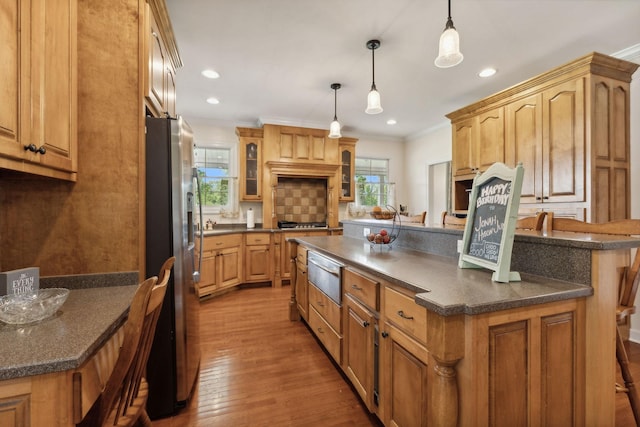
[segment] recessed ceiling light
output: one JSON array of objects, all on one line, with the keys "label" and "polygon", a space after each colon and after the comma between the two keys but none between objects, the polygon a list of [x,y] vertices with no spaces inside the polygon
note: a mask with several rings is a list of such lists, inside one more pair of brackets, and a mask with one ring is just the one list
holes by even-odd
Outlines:
[{"label": "recessed ceiling light", "polygon": [[215,71],[210,69],[205,69],[207,70],[202,71],[202,75],[208,78],[212,79],[216,79],[220,77],[219,73]]},{"label": "recessed ceiling light", "polygon": [[496,74],[497,70],[494,68],[489,67],[482,70],[478,73],[479,76],[484,78],[492,76],[495,74]]},{"label": "recessed ceiling light", "polygon": [[217,98],[213,97],[209,97],[211,98],[207,98],[206,102],[210,104],[215,105],[219,104],[220,102]]},{"label": "recessed ceiling light", "polygon": [[394,125],[398,122],[394,119],[390,119],[385,122],[389,125]]}]

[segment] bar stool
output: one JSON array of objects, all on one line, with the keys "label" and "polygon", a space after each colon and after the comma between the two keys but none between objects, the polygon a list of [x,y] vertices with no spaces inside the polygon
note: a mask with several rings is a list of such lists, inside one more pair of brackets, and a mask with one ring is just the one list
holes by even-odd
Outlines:
[{"label": "bar stool", "polygon": [[[633,261],[629,266],[625,266],[618,285],[618,303],[616,311],[616,358],[620,368],[624,384],[616,384],[616,392],[623,392],[627,394],[634,417],[637,425],[640,425],[640,399],[629,366],[629,360],[620,331],[620,325],[624,324],[626,318],[637,311],[634,304],[640,280],[640,249],[637,249]],[[549,212],[548,221],[548,230],[602,234],[640,236],[640,219],[628,219],[612,221],[605,223],[590,223],[568,218],[554,218],[553,214]]]}]

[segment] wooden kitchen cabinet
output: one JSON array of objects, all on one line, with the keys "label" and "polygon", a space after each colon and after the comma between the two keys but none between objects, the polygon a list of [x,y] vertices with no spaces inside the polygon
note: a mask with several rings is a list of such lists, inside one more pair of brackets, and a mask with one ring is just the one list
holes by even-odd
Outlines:
[{"label": "wooden kitchen cabinet", "polygon": [[345,373],[352,383],[370,412],[377,412],[378,376],[378,368],[379,352],[377,347],[378,335],[379,300],[380,284],[378,280],[369,277],[358,271],[349,267],[343,269],[342,281],[345,304],[343,311],[344,321],[344,356],[343,361]]},{"label": "wooden kitchen cabinet", "polygon": [[162,1],[150,0],[145,9],[145,44],[148,62],[147,71],[144,75],[145,101],[147,107],[155,117],[169,116],[176,117],[176,94],[175,71],[182,65],[174,45],[168,43],[175,43],[170,24],[161,20],[160,16],[166,16],[166,11],[161,11],[166,7]]},{"label": "wooden kitchen cabinet", "polygon": [[373,312],[368,308],[360,304],[350,295],[346,295],[345,300],[344,354],[344,366],[345,372],[367,408],[371,412],[376,412],[376,405],[374,381],[377,377],[376,354],[375,344],[377,331],[377,321]]},{"label": "wooden kitchen cabinet", "polygon": [[584,178],[585,174],[584,99],[584,77],[554,87],[538,94],[513,103],[507,107],[509,148],[509,165],[513,167],[519,163],[523,164],[525,175],[523,182],[521,197],[521,204],[565,202],[583,202],[585,198]]},{"label": "wooden kitchen cabinet", "polygon": [[396,288],[386,283],[381,294],[381,320],[380,363],[381,380],[380,401],[383,422],[387,426],[410,427],[423,427],[427,425],[429,354],[426,348],[427,313],[425,308],[417,305],[414,301],[415,293],[405,289]]},{"label": "wooden kitchen cabinet", "polygon": [[0,54],[3,72],[0,87],[3,98],[0,107],[0,167],[75,182],[77,173],[77,0],[54,1],[50,0],[25,0],[8,4],[0,17],[0,39],[4,41],[5,47]]},{"label": "wooden kitchen cabinet", "polygon": [[[452,124],[452,198],[454,211],[466,211],[468,207],[468,191],[471,187],[473,176],[464,176],[483,168],[479,164],[489,165],[494,162],[503,162],[513,168],[521,161],[524,167],[520,212],[528,214],[538,211],[551,211],[560,216],[570,216],[592,222],[603,222],[630,217],[630,101],[629,84],[637,64],[596,53],[592,53],[451,113],[447,115]],[[503,141],[504,150],[485,149],[481,160],[473,161],[473,153],[478,149],[473,138],[486,139],[479,147],[489,147],[488,141]],[[475,131],[476,124],[484,121],[486,128]],[[496,113],[504,109],[504,119]]]},{"label": "wooden kitchen cabinet", "polygon": [[[202,267],[200,281],[196,286],[196,292],[199,298],[242,283],[242,234],[237,234],[232,234],[213,236],[205,236],[203,240],[203,250]],[[196,256],[199,256],[199,249],[200,241],[196,238],[196,246],[195,250]]]},{"label": "wooden kitchen cabinet", "polygon": [[[453,141],[455,155],[452,159],[452,168],[454,176],[472,175],[478,172],[483,172],[495,162],[504,162],[505,155],[504,120],[503,108],[500,107],[455,124],[453,132]],[[473,176],[467,176],[468,179],[473,179]]]},{"label": "wooden kitchen cabinet", "polygon": [[342,331],[341,306],[337,304],[316,287],[313,283],[309,282],[308,292],[309,304],[309,325],[314,333],[322,343],[334,360],[340,365],[342,364],[342,348],[343,340]]},{"label": "wooden kitchen cabinet", "polygon": [[240,200],[245,201],[258,201],[262,200],[262,165],[263,161],[262,148],[262,129],[242,128],[237,127],[236,132],[239,138],[240,175]]},{"label": "wooden kitchen cabinet", "polygon": [[303,246],[297,246],[296,266],[297,270],[296,280],[294,285],[295,299],[299,315],[306,321],[309,322],[309,307],[308,288],[309,286],[307,272],[307,262],[306,258],[307,254],[307,248]]},{"label": "wooden kitchen cabinet", "polygon": [[341,160],[340,177],[341,186],[339,198],[339,201],[344,202],[355,201],[355,147],[357,140],[350,138],[340,138],[339,147]]},{"label": "wooden kitchen cabinet", "polygon": [[[555,425],[570,426],[585,425],[585,413],[584,400],[581,395],[584,391],[584,380],[579,373],[584,367],[584,354],[580,355],[580,349],[586,337],[577,325],[584,316],[584,301],[569,300],[545,305],[545,307],[516,309],[474,316],[467,329],[469,342],[474,342],[473,349],[465,348],[464,363],[459,364],[458,377],[462,381],[473,378],[475,387],[459,387],[459,396],[461,404],[459,418],[464,426],[489,425]],[[616,393],[612,389],[609,395]]]},{"label": "wooden kitchen cabinet", "polygon": [[252,233],[245,233],[245,271],[244,282],[262,282],[271,280],[271,266],[272,262],[271,251],[271,233]]}]

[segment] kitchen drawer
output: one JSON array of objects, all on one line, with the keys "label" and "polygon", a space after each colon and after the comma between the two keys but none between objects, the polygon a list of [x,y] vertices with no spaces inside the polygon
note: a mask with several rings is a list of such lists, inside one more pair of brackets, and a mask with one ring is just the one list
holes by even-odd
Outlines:
[{"label": "kitchen drawer", "polygon": [[310,306],[309,313],[309,326],[327,350],[338,364],[342,363],[341,359],[342,355],[341,347],[342,345],[342,338],[325,320],[316,310],[314,306]]},{"label": "kitchen drawer", "polygon": [[239,234],[227,234],[215,236],[205,236],[203,243],[203,251],[208,251],[227,248],[240,246],[242,243],[242,234],[238,233]]},{"label": "kitchen drawer", "polygon": [[384,315],[386,319],[396,325],[402,330],[417,340],[425,344],[427,332],[426,327],[426,308],[418,305],[414,301],[413,296],[408,296],[389,287],[385,287],[384,292]]},{"label": "kitchen drawer", "polygon": [[270,233],[255,233],[251,232],[245,234],[245,239],[246,245],[266,245],[270,244]]},{"label": "kitchen drawer", "polygon": [[297,249],[297,261],[305,265],[306,267],[307,263],[307,253],[308,249],[306,247],[302,246],[299,245]]},{"label": "kitchen drawer", "polygon": [[342,277],[343,283],[343,290],[353,296],[362,303],[375,311],[379,311],[379,282],[377,281],[362,275],[348,268],[344,268]]},{"label": "kitchen drawer", "polygon": [[309,304],[313,306],[318,312],[338,333],[342,333],[341,322],[341,307],[338,305],[314,285],[309,282]]}]

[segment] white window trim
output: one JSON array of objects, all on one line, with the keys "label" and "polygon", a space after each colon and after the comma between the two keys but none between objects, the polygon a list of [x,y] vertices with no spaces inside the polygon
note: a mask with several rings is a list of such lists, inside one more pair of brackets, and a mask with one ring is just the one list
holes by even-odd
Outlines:
[{"label": "white window trim", "polygon": [[229,177],[230,181],[229,202],[226,206],[219,207],[203,206],[202,214],[217,215],[221,214],[223,210],[228,211],[235,212],[239,210],[239,205],[238,200],[239,196],[238,177],[238,143],[221,142],[204,142],[200,144],[194,144],[198,148],[210,148],[229,149]]}]

